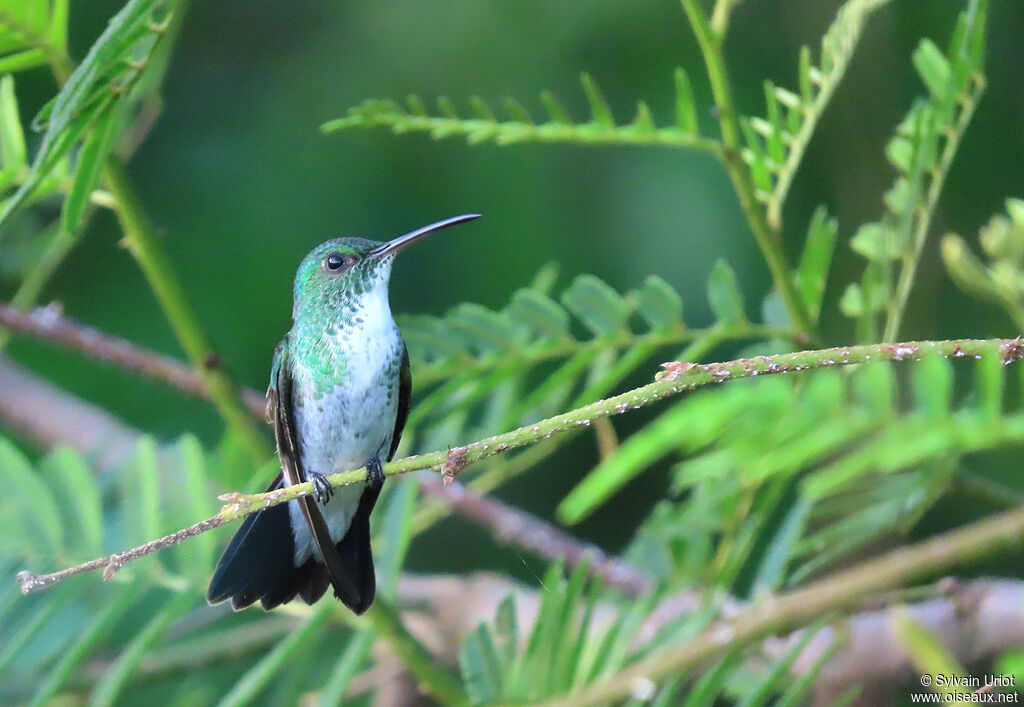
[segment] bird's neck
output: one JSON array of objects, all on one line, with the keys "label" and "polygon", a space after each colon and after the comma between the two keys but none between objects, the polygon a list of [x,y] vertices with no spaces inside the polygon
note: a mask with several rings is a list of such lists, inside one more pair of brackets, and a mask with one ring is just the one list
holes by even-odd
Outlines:
[{"label": "bird's neck", "polygon": [[390,309],[386,282],[356,296],[341,296],[331,306],[319,307],[314,312],[300,312],[296,318],[290,337],[290,345],[296,356],[296,363],[301,368],[300,377],[308,377],[316,381],[318,389],[351,383],[389,368],[396,353],[400,356],[401,340]]}]

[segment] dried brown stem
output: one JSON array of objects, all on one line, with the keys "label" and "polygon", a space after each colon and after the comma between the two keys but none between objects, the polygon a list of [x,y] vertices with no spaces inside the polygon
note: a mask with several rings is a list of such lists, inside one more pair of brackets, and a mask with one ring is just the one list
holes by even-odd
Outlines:
[{"label": "dried brown stem", "polygon": [[[59,306],[53,304],[23,312],[5,303],[0,303],[0,326],[16,333],[51,342],[149,379],[166,384],[186,394],[211,400],[201,378],[195,371],[173,358],[138,346],[128,341],[99,331],[64,316]],[[246,406],[260,417],[265,404],[262,394],[246,389],[244,393]]]},{"label": "dried brown stem", "polygon": [[453,482],[447,484],[439,478],[424,475],[420,481],[420,488],[425,495],[440,499],[450,504],[453,510],[487,528],[498,541],[528,550],[545,560],[563,559],[570,568],[586,561],[592,574],[600,577],[606,584],[617,588],[627,595],[636,597],[648,591],[652,585],[650,577],[614,556],[610,556],[597,546],[574,537],[562,530],[526,512],[493,499],[487,498],[467,486]]}]

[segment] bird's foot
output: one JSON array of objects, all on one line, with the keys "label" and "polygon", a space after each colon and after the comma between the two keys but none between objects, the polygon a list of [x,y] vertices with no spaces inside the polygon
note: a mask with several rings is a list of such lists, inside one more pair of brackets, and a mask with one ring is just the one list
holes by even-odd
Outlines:
[{"label": "bird's foot", "polygon": [[367,482],[371,489],[378,491],[382,488],[385,477],[382,470],[382,463],[379,456],[374,456],[367,464]]},{"label": "bird's foot", "polygon": [[308,476],[314,488],[313,495],[315,500],[322,505],[326,505],[334,494],[334,490],[330,483],[324,475],[317,472],[309,472]]}]

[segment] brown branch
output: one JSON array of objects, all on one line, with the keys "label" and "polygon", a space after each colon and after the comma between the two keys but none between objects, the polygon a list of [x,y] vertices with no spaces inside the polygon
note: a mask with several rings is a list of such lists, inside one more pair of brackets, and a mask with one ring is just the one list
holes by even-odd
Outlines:
[{"label": "brown branch", "polygon": [[45,449],[61,444],[67,444],[85,452],[102,469],[106,469],[135,453],[141,432],[131,428],[102,409],[72,396],[7,359],[0,357],[0,416],[13,431]]},{"label": "brown branch", "polygon": [[424,495],[440,499],[450,504],[453,510],[487,528],[499,541],[531,551],[539,557],[551,561],[563,559],[571,568],[586,560],[592,575],[598,576],[608,585],[619,589],[629,596],[638,597],[652,588],[650,577],[616,557],[607,554],[597,546],[574,537],[557,527],[519,509],[482,495],[467,486],[454,482],[446,483],[437,477],[424,475],[420,480],[420,487]]},{"label": "brown branch", "polygon": [[[186,394],[210,401],[210,397],[200,376],[190,368],[173,358],[138,346],[128,341],[99,331],[63,316],[59,305],[54,304],[24,312],[0,302],[0,326],[16,333],[51,342],[148,379],[163,383]],[[246,406],[257,416],[262,416],[265,405],[264,396],[247,388],[244,392]]]},{"label": "brown branch", "polygon": [[670,675],[685,674],[704,667],[739,649],[778,633],[792,631],[820,617],[854,608],[868,595],[896,588],[961,563],[970,561],[1001,548],[1019,543],[1024,536],[1024,507],[1013,511],[992,516],[898,549],[864,562],[805,587],[767,598],[752,605],[732,619],[716,621],[683,645],[660,649],[637,661],[605,682],[593,685],[573,695],[543,704],[570,707],[605,703],[628,697],[638,682],[651,681],[658,683]]},{"label": "brown branch", "polygon": [[[894,619],[898,612],[904,613],[916,624],[938,637],[946,651],[962,666],[980,666],[1008,650],[1024,645],[1024,583],[1008,580],[982,579],[970,581],[943,580],[940,584],[940,596],[906,605],[890,606],[857,614],[842,624],[823,628],[815,635],[794,664],[793,673],[805,674],[836,642],[843,647],[826,664],[814,682],[814,706],[825,707],[834,703],[840,694],[854,685],[862,686],[856,705],[877,707],[898,702],[899,687],[918,672],[908,653],[906,644]],[[763,646],[766,657],[781,657],[800,637],[799,632],[782,639],[770,639]]]},{"label": "brown branch", "polygon": [[[916,624],[938,636],[946,650],[962,665],[977,666],[1024,643],[1024,582],[993,579],[979,579],[964,582],[945,580],[935,587],[931,598],[903,604],[895,593],[886,597],[893,604],[862,611],[817,631],[796,659],[789,673],[794,681],[814,670],[818,661],[838,644],[842,648],[827,662],[815,680],[812,692],[816,707],[828,707],[845,690],[857,684],[864,689],[855,704],[861,707],[878,707],[900,701],[898,689],[917,673],[893,618],[898,612],[908,615]],[[494,617],[502,600],[514,594],[518,625],[523,627],[522,640],[526,640],[540,608],[541,592],[490,573],[474,573],[462,577],[404,575],[399,585],[399,596],[409,598],[410,608],[402,614],[412,633],[445,660],[455,661],[462,638],[475,628],[483,617]],[[669,622],[702,608],[688,596],[663,600],[638,631],[637,646],[643,646]],[[743,671],[764,672],[806,637],[803,630],[767,639],[750,652]],[[597,637],[618,618],[622,607],[598,602],[591,626]],[[726,598],[719,613],[727,619],[735,617],[750,606]]]}]

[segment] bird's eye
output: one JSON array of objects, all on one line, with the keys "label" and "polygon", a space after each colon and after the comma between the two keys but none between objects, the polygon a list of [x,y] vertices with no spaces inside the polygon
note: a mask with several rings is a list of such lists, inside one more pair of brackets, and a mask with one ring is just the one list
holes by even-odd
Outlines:
[{"label": "bird's eye", "polygon": [[334,252],[327,255],[323,262],[325,269],[332,271],[338,271],[342,269],[347,265],[351,264],[351,257]]}]

